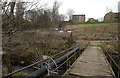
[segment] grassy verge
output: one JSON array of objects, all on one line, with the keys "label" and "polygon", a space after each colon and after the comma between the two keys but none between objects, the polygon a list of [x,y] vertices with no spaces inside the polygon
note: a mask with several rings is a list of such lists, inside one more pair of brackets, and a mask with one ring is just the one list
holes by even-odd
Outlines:
[{"label": "grassy verge", "polygon": [[86,24],[104,24],[115,23],[119,23],[117,22],[77,22],[73,23],[73,24],[68,22],[68,23],[65,24],[68,25],[73,25]]}]

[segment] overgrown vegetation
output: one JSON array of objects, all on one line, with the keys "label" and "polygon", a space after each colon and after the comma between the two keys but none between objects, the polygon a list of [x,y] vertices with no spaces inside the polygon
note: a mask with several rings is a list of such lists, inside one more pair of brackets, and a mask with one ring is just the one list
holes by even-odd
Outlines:
[{"label": "overgrown vegetation", "polygon": [[[116,36],[118,31],[117,26],[117,22],[93,22],[77,23],[73,23],[72,18],[71,19],[73,12],[72,10],[68,12],[70,23],[67,23],[65,24],[70,26],[63,26],[65,25],[64,22],[65,16],[63,15],[59,15],[59,11],[58,10],[61,4],[59,2],[55,1],[53,4],[52,8],[47,8],[46,5],[42,5],[38,6],[39,2],[39,0],[35,3],[15,2],[2,2],[2,9],[3,13],[2,18],[3,23],[2,24],[2,32],[3,42],[2,46],[4,53],[3,58],[3,62],[6,66],[7,64],[7,73],[13,72],[12,71],[12,65],[21,65],[25,66],[38,61],[41,60],[43,55],[51,56],[70,47],[75,45],[75,41],[77,40],[76,44],[77,43],[81,43],[81,47],[86,47],[89,43],[90,40],[117,40]],[[72,30],[72,34],[63,32],[57,32],[51,31],[54,29],[59,28],[63,28],[65,27],[65,30]],[[36,61],[31,62],[33,56],[37,55],[35,54],[39,54],[40,56],[41,57],[35,60]],[[13,76],[20,75],[26,75],[28,74],[18,73]],[[114,47],[111,48],[114,48],[116,52],[118,50]],[[32,6],[36,6],[35,8]],[[113,44],[109,44],[112,46]],[[116,47],[116,44],[114,44],[115,45]]]},{"label": "overgrown vegetation", "polygon": [[[88,43],[89,45],[89,41],[94,40],[102,41],[106,43],[108,45],[104,47],[106,48],[107,49],[112,49],[111,52],[113,49],[113,52],[119,52],[118,47],[118,23],[110,23],[106,24],[87,24],[73,25],[67,25],[65,28],[65,30],[72,30],[74,34],[78,39],[77,41],[82,44],[84,45],[86,45],[82,43]],[[104,46],[104,44],[102,45]],[[109,48],[108,46],[109,44]]]},{"label": "overgrown vegetation", "polygon": [[119,50],[118,45],[119,47],[119,42],[117,41],[113,41],[109,42],[105,42],[101,43],[104,45],[101,46],[105,53],[106,52],[107,52],[111,54],[116,54],[120,53]]},{"label": "overgrown vegetation", "polygon": [[62,28],[64,25],[63,20],[64,22],[64,15],[60,15],[58,11],[59,7],[60,7],[61,3],[56,0],[54,2],[52,7],[50,8],[45,5],[47,4],[39,5],[41,1],[42,0],[38,0],[35,2],[28,2],[30,3],[24,2],[14,1],[12,2],[8,1],[4,1],[1,3],[3,15],[2,16],[2,33],[3,41],[2,47],[4,52],[3,56],[3,60],[2,58],[4,64],[7,65],[7,73],[13,72],[12,71],[12,65],[26,65],[31,64],[31,59],[38,51],[41,55],[41,59],[38,60],[41,60],[43,55],[47,55],[49,56],[55,54],[60,51],[70,47],[68,44],[69,39],[68,34],[66,38],[66,35],[61,36],[61,34],[55,34],[50,31],[55,28]]},{"label": "overgrown vegetation", "polygon": [[84,25],[86,24],[80,25],[75,25],[69,26],[71,25],[66,26],[65,30],[72,30],[74,34],[75,35],[80,38],[78,39],[81,40],[114,40],[118,39],[118,23],[114,24],[96,24],[92,25],[94,24],[88,25]]}]

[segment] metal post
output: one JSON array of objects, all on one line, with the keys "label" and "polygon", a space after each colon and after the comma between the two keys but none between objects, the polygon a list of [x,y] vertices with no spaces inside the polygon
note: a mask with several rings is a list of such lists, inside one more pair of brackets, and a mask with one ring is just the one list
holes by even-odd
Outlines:
[{"label": "metal post", "polygon": [[118,69],[118,78],[120,77],[120,74]]},{"label": "metal post", "polygon": [[65,64],[67,64],[66,69],[67,71],[69,68],[69,61]]},{"label": "metal post", "polygon": [[68,62],[68,68],[69,70],[70,63],[70,59]]},{"label": "metal post", "polygon": [[75,61],[76,59],[76,54],[75,56]]},{"label": "metal post", "polygon": [[110,64],[112,68],[112,60],[110,60]]},{"label": "metal post", "polygon": [[[69,60],[67,63],[67,71],[69,67]],[[68,60],[68,55],[67,58]],[[68,53],[68,52],[67,51],[67,53]]]}]

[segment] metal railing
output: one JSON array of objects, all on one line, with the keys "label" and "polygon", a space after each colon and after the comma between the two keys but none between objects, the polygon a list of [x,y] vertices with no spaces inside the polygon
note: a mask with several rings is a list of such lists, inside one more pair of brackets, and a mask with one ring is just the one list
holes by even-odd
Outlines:
[{"label": "metal railing", "polygon": [[49,56],[51,57],[44,60],[41,60],[37,62],[27,66],[17,70],[7,74],[8,75],[3,76],[2,78],[8,78],[14,74],[24,70],[29,68],[37,64],[39,64],[46,61],[47,60],[51,58],[54,58],[59,55],[66,52],[67,51],[71,50],[77,47],[79,45],[72,47],[66,50],[62,51],[61,52],[56,54],[52,56]]},{"label": "metal railing", "polygon": [[[105,54],[109,63],[111,66],[115,74],[116,78],[120,78],[120,68],[118,64],[116,62],[108,52],[105,53]],[[120,63],[120,58],[119,61]]]},{"label": "metal railing", "polygon": [[[54,72],[56,71],[66,63],[73,57],[76,59],[76,57],[75,57],[79,52],[81,50],[78,51],[68,58],[66,59],[68,60],[66,60],[56,68],[50,73],[49,72],[49,76]],[[47,78],[47,76],[44,77]]]},{"label": "metal railing", "polygon": [[[66,59],[67,61],[67,57],[68,58],[78,51],[79,49],[77,46],[76,48],[70,51],[64,55],[56,59],[55,60],[55,61],[57,65],[58,66],[64,62]],[[40,69],[28,75],[27,77],[31,77],[36,78],[46,75],[48,72],[45,67],[46,66],[42,66]],[[53,71],[55,67],[56,68],[55,64],[52,62],[50,63],[48,63],[52,69]],[[50,72],[51,72],[51,71],[50,70]]]}]

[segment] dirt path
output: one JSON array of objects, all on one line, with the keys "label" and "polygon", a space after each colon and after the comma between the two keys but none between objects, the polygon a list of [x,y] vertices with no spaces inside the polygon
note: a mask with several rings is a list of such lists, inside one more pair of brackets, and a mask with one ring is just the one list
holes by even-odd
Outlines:
[{"label": "dirt path", "polygon": [[96,45],[99,45],[101,44],[98,42],[99,43],[95,42],[90,42],[91,45],[95,45],[95,46],[89,46],[80,56],[79,58],[78,56],[78,58],[71,68],[69,74],[80,76],[113,76],[112,71],[109,66],[105,59],[104,53],[103,55],[101,48],[100,47],[96,47]]}]

